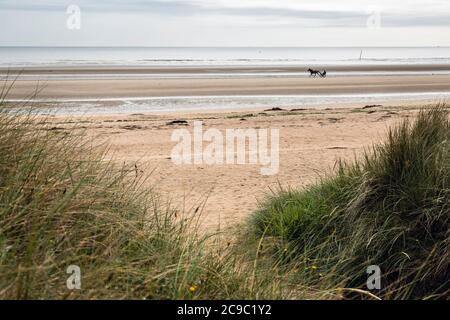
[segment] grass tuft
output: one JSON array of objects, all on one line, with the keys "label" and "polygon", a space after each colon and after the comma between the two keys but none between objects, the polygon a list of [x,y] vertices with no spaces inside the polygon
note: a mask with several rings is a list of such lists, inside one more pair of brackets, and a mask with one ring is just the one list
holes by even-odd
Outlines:
[{"label": "grass tuft", "polygon": [[340,163],[338,173],[303,191],[283,191],[269,198],[252,218],[252,226],[257,235],[279,240],[273,251],[277,257],[283,257],[285,262],[301,264],[298,280],[327,290],[340,289],[344,297],[362,297],[359,292],[366,292],[367,266],[378,265],[382,270],[381,289],[371,293],[386,299],[433,299],[449,297],[450,291],[450,201],[450,126],[445,106],[441,105],[428,110],[421,111],[415,121],[407,120],[389,131],[386,142],[365,153],[363,159],[352,164]]},{"label": "grass tuft", "polygon": [[[187,213],[181,213],[167,205],[148,187],[149,183],[131,166],[118,167],[106,157],[108,150],[105,146],[93,146],[94,142],[86,140],[81,129],[53,130],[49,120],[34,114],[1,109],[0,117],[0,299],[231,299],[280,298],[284,292],[275,272],[260,272],[257,267],[235,254],[211,235],[201,235],[196,228],[198,216]],[[66,283],[70,276],[66,271],[70,265],[79,266],[81,271],[81,290],[68,290]]]}]

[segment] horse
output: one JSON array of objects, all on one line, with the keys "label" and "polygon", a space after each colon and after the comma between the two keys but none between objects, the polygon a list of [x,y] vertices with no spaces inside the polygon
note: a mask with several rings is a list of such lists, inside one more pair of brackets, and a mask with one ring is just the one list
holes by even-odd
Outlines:
[{"label": "horse", "polygon": [[310,77],[314,76],[315,77],[316,77],[318,73],[320,76],[320,71],[311,69],[310,67],[307,71],[310,72]]},{"label": "horse", "polygon": [[324,77],[326,77],[326,70],[325,70],[322,72],[321,72],[318,70],[314,70],[310,68],[306,71],[310,72],[310,77],[316,77],[318,75],[323,78]]}]

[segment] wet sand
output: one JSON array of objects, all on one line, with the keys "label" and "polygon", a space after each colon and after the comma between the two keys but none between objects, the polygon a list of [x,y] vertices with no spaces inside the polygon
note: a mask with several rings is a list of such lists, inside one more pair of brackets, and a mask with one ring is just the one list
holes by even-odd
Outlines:
[{"label": "wet sand", "polygon": [[429,76],[387,76],[365,77],[333,77],[317,79],[303,78],[257,78],[235,79],[173,79],[117,80],[50,80],[39,83],[35,81],[17,81],[8,95],[8,99],[25,99],[38,88],[38,99],[95,99],[145,97],[208,96],[259,95],[291,95],[314,94],[371,94],[394,93],[450,92],[450,74]]},{"label": "wet sand", "polygon": [[91,74],[95,73],[122,74],[178,74],[195,73],[199,74],[218,73],[227,73],[252,72],[256,73],[269,72],[278,72],[282,73],[295,72],[295,73],[304,72],[309,68],[317,69],[321,70],[325,69],[329,72],[374,72],[378,71],[395,72],[401,71],[406,72],[415,72],[450,71],[450,64],[427,64],[364,64],[342,65],[329,65],[325,64],[319,65],[281,65],[273,66],[269,65],[263,66],[173,66],[122,66],[118,65],[78,66],[45,66],[7,67],[0,67],[0,75],[8,73],[12,74],[16,74],[20,73],[24,75],[29,74],[72,74],[87,73]]},{"label": "wet sand", "polygon": [[[82,99],[102,99],[144,97],[209,96],[270,95],[314,95],[337,94],[361,94],[450,92],[450,74],[438,74],[450,70],[450,65],[441,65],[420,64],[418,65],[377,65],[321,66],[321,69],[327,69],[328,78],[308,78],[307,66],[201,67],[51,67],[36,67],[0,69],[0,76],[4,77],[9,73],[10,80],[20,72],[20,75],[8,95],[7,99],[26,99],[35,91],[39,92],[39,99],[55,100]],[[392,75],[376,75],[372,74],[347,76],[345,75],[333,76],[333,72],[374,72],[372,71],[392,73]],[[421,74],[395,74],[399,72],[424,72]],[[74,79],[88,73],[92,78]],[[53,75],[64,75],[64,78],[52,79]],[[29,75],[37,75],[36,78],[26,80]],[[263,72],[270,72],[268,76],[260,77]],[[289,75],[289,72],[297,72],[297,75]],[[127,78],[130,74],[138,77]],[[155,78],[145,78],[151,74]],[[199,76],[191,79],[190,76]],[[168,78],[169,75],[176,76]]]}]

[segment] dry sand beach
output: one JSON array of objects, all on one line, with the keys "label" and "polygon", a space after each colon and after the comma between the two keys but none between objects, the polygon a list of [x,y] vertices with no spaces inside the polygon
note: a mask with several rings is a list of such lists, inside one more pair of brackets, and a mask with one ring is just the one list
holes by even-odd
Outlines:
[{"label": "dry sand beach", "polygon": [[[276,191],[280,186],[284,188],[304,186],[333,171],[336,161],[343,159],[351,160],[374,142],[382,140],[387,128],[400,119],[414,115],[419,106],[378,106],[370,108],[361,105],[350,108],[319,110],[288,111],[220,112],[159,115],[136,114],[101,116],[85,116],[73,117],[69,119],[83,128],[89,136],[99,137],[111,145],[111,155],[117,162],[136,163],[139,172],[151,173],[151,185],[182,212],[189,213],[198,210],[202,210],[201,226],[211,230],[232,226],[241,222],[253,212],[266,193]],[[228,128],[278,128],[280,132],[280,166],[278,175],[266,176],[260,174],[260,165],[176,165],[171,160],[171,151],[175,144],[170,138],[174,128],[186,128],[191,131],[194,120],[203,120],[204,130],[215,128],[223,132]],[[68,117],[59,116],[52,119],[54,130],[64,130],[71,127],[74,123],[67,123]],[[187,120],[187,125],[170,125],[171,120]]]}]

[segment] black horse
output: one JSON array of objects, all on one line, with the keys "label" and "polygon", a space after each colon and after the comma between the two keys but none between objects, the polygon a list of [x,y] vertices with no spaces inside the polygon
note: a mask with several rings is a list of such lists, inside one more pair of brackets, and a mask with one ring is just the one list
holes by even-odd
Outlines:
[{"label": "black horse", "polygon": [[314,70],[310,68],[306,71],[310,72],[310,77],[316,77],[318,75],[323,78],[324,77],[326,77],[326,70],[325,70],[322,72],[321,72],[318,70]]}]

